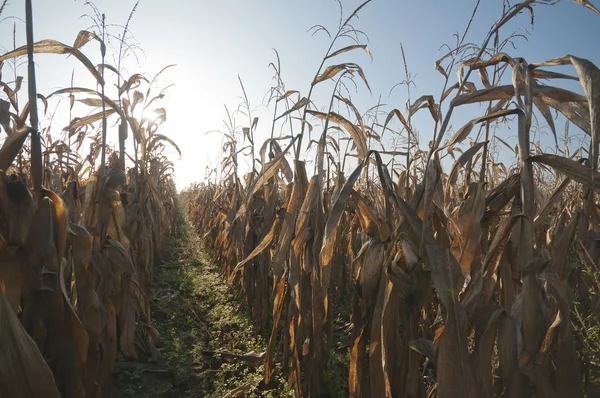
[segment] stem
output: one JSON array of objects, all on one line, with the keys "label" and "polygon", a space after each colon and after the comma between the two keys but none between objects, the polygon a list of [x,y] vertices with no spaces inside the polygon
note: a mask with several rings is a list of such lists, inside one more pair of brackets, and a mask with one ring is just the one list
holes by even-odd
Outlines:
[{"label": "stem", "polygon": [[[119,105],[122,106],[121,99],[122,96],[121,91],[121,66],[124,55],[123,49],[131,20],[139,4],[139,0],[138,0],[132,9],[123,30],[123,35],[120,40],[117,70],[118,71],[117,75],[118,101]],[[121,120],[119,127],[119,164],[123,171],[125,171],[125,141],[127,138],[128,126],[126,120]]]},{"label": "stem", "polygon": [[[101,164],[100,175],[104,178],[104,169],[106,161],[106,142],[107,130],[106,109],[105,94],[104,71],[105,68],[102,68],[102,77],[103,81],[101,85],[102,101],[102,135],[101,158]],[[105,37],[105,14],[102,14],[102,39],[104,43]],[[105,59],[105,54],[103,50],[102,55],[102,62],[104,65]]]},{"label": "stem", "polygon": [[35,73],[35,66],[33,56],[33,23],[32,0],[26,0],[26,23],[27,43],[28,65],[28,81],[30,114],[31,140],[31,170],[34,193],[36,196],[41,191],[43,183],[43,165],[41,143],[41,138],[38,129],[39,120],[38,119],[36,82]]},{"label": "stem", "polygon": [[[409,128],[407,132],[408,137],[407,142],[406,167],[406,179],[405,183],[407,196],[406,197],[408,200],[409,184],[409,172],[410,162],[411,140],[412,130],[413,132],[411,121],[412,117],[412,113],[410,111],[410,106],[412,102],[411,97],[410,85],[412,80],[409,73],[408,69],[404,50],[402,44],[400,44],[403,61],[405,72],[405,77],[407,88],[407,93],[408,101],[406,105],[407,123]],[[435,128],[434,130],[434,136],[435,134]]]},{"label": "stem", "polygon": [[252,181],[254,180],[255,170],[256,172],[255,165],[255,151],[253,131],[254,127],[253,126],[253,120],[252,120],[250,104],[246,91],[240,76],[238,74],[238,79],[240,83],[243,92],[244,98],[244,104],[246,108],[249,123],[248,132],[248,138],[250,142],[251,146],[251,153],[252,159],[251,157],[252,169]]},{"label": "stem", "polygon": [[[107,123],[106,116],[105,90],[104,73],[104,68],[102,68],[102,81],[101,85],[102,101],[102,128],[101,151],[101,162],[98,179],[98,217],[96,230],[98,239],[93,241],[97,244],[96,249],[100,250],[103,245],[105,225],[104,220],[104,198],[105,192],[104,188],[105,176],[106,152]],[[105,38],[105,14],[102,14],[102,41],[104,44]],[[105,54],[104,47],[102,47],[102,64],[105,64]]]},{"label": "stem", "polygon": [[[24,151],[23,148],[19,151],[18,160],[18,164],[19,174],[20,178],[23,178],[23,153]],[[16,82],[18,78],[17,69],[17,62],[16,57],[13,61],[14,81]],[[16,22],[13,26],[13,50],[16,50],[17,46],[16,45]],[[18,92],[15,92],[14,97],[15,95],[15,104],[17,105],[16,109],[18,112],[19,108]]]}]

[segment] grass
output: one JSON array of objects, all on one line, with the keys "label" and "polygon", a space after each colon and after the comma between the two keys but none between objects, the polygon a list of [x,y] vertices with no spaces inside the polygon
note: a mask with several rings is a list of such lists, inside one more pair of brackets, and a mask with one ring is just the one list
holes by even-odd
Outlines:
[{"label": "grass", "polygon": [[156,267],[156,281],[152,291],[152,314],[154,325],[160,333],[159,350],[162,356],[156,367],[148,368],[142,365],[134,370],[122,370],[116,377],[120,397],[222,397],[240,386],[246,386],[245,396],[252,397],[265,396],[280,397],[292,395],[283,378],[276,378],[273,386],[264,386],[263,379],[264,369],[262,365],[254,368],[241,362],[227,362],[219,355],[208,356],[202,352],[225,350],[236,354],[259,353],[266,351],[267,343],[263,337],[252,336],[252,321],[249,313],[240,300],[234,298],[233,291],[219,273],[217,266],[203,249],[198,236],[194,232],[186,217],[179,210],[176,214],[175,230],[167,243],[165,259]]}]

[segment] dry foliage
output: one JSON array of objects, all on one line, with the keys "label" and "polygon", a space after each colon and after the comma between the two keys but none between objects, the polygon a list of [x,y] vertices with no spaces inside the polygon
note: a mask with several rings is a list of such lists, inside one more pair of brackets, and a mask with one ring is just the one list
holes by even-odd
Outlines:
[{"label": "dry foliage", "polygon": [[[96,68],[80,49],[91,40],[99,41],[104,59],[106,48],[102,35],[82,30],[71,47],[52,40],[44,40],[0,55],[0,66],[30,51],[74,55],[96,78],[101,91],[71,86],[46,95],[37,95],[46,108],[50,97],[67,94],[72,121],[59,138],[50,133],[50,127],[37,131],[37,109],[18,100],[22,80],[15,63],[15,79],[11,82],[0,81],[6,97],[0,100],[0,125],[6,137],[0,152],[0,244],[0,394],[13,397],[113,397],[113,370],[118,351],[127,359],[158,358],[159,352],[154,346],[158,338],[157,331],[152,326],[148,296],[154,260],[159,255],[173,218],[175,188],[172,178],[173,165],[164,154],[164,142],[173,143],[158,131],[166,112],[160,107],[151,119],[145,116],[162,94],[153,94],[151,82],[145,94],[138,90],[144,79],[139,74],[122,80],[120,70],[104,63]],[[120,133],[129,129],[133,135],[133,162],[126,168],[124,148],[106,156],[106,118],[114,114],[121,119]],[[104,70],[112,70],[120,83],[119,98],[112,100],[103,94],[106,79]],[[89,106],[92,112],[85,117],[73,117],[72,112],[76,101]],[[29,74],[29,93],[36,97],[34,77]],[[85,158],[82,149],[84,142],[91,144],[89,154]]]},{"label": "dry foliage", "polygon": [[[405,111],[393,110],[382,124],[355,109],[345,87],[355,75],[369,87],[362,69],[355,63],[324,65],[341,53],[367,48],[351,23],[366,1],[332,34],[320,25],[314,30],[326,32],[333,39],[306,97],[283,86],[279,63],[273,65],[276,75],[274,122],[286,120],[291,134],[266,140],[256,157],[254,138],[255,126],[245,92],[243,110],[250,123],[239,137],[231,114],[228,119],[220,181],[198,184],[187,193],[192,220],[228,276],[253,309],[256,332],[271,334],[265,361],[265,383],[269,384],[279,363],[297,396],[323,396],[323,374],[334,346],[336,318],[342,296],[351,298],[351,357],[347,388],[351,397],[571,397],[596,396],[589,376],[594,367],[586,350],[589,340],[581,320],[597,319],[599,246],[598,170],[598,138],[600,134],[600,71],[592,62],[570,55],[538,64],[507,55],[503,50],[511,39],[499,40],[500,27],[523,11],[533,12],[531,0],[507,8],[480,48],[457,41],[456,47],[435,64],[447,81],[438,98],[428,94],[408,103]],[[531,136],[536,109],[557,136],[552,109],[589,135],[588,158],[580,157],[585,148],[544,153]],[[509,169],[497,160],[496,146],[506,142],[492,130],[498,121],[514,124],[518,131],[517,159]],[[410,118],[426,107],[433,118],[434,138],[428,152],[421,150]],[[470,104],[487,104],[487,111],[447,137],[452,110]],[[323,121],[323,131],[307,144],[316,150],[312,178],[300,156],[303,139],[313,131],[313,120]],[[331,78],[335,81],[328,112],[317,111],[312,99],[313,89]],[[385,150],[380,139],[397,118],[404,147]],[[579,80],[584,94],[541,83],[542,78]],[[249,148],[253,170],[243,178],[238,177],[238,156]],[[343,172],[347,156],[357,156],[358,164],[347,177]],[[555,65],[573,65],[573,77],[551,71]],[[355,44],[338,49],[340,37],[356,39]],[[456,64],[459,78],[453,86],[449,75]],[[406,155],[406,167],[395,158]],[[286,156],[295,148],[292,165]],[[587,0],[577,2],[595,10]],[[573,301],[578,303],[576,321]]]}]

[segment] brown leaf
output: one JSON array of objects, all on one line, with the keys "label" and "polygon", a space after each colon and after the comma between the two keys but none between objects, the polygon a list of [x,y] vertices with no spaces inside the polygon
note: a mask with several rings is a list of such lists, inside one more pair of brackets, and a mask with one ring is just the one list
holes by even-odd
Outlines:
[{"label": "brown leaf", "polygon": [[409,118],[413,115],[419,110],[423,108],[428,108],[434,121],[437,122],[440,120],[439,107],[436,103],[432,95],[423,95],[415,101],[409,108],[408,112]]},{"label": "brown leaf", "polygon": [[372,297],[372,293],[362,295],[367,299],[367,303],[374,301],[374,305],[367,304],[368,308],[373,308],[373,313],[370,325],[369,352],[369,373],[370,397],[385,397],[386,382],[387,381],[383,370],[383,364],[384,366],[382,347],[383,334],[382,330],[383,324],[383,308],[386,295],[386,286],[389,282],[384,274],[380,279],[378,274],[375,283],[381,282],[381,287],[375,292],[377,297]]},{"label": "brown leaf", "polygon": [[[452,105],[457,106],[480,102],[485,102],[497,100],[511,100],[514,96],[514,87],[511,85],[504,85],[480,90],[466,94],[461,94],[452,100]],[[586,103],[586,98],[576,93],[556,87],[535,85],[534,92],[534,96],[538,96],[543,99],[548,98],[558,102],[567,102]]]},{"label": "brown leaf", "polygon": [[0,339],[0,386],[3,396],[29,398],[59,398],[60,394],[56,388],[54,378],[36,344],[27,333],[6,299],[2,289],[0,289],[0,329],[2,333],[2,339]]},{"label": "brown leaf", "polygon": [[295,231],[295,227],[299,209],[305,196],[308,183],[306,173],[304,162],[295,161],[295,176],[290,197],[287,204],[286,212],[278,241],[278,245],[276,250],[272,267],[277,282],[282,277],[284,272],[283,265],[289,254],[290,245]]},{"label": "brown leaf", "polygon": [[590,168],[584,166],[580,163],[571,159],[551,154],[542,154],[529,157],[527,162],[532,162],[544,164],[551,167],[560,173],[582,184],[587,187],[593,187],[595,191],[600,191],[600,173],[596,171],[592,172]]},{"label": "brown leaf", "polygon": [[170,138],[165,135],[156,133],[151,136],[152,137],[148,143],[148,152],[152,152],[152,151],[156,146],[159,143],[165,142],[169,144],[176,150],[178,154],[180,159],[181,159],[182,155],[182,153],[180,149],[176,143]]},{"label": "brown leaf", "polygon": [[380,280],[384,257],[384,248],[381,243],[374,239],[371,239],[363,245],[363,247],[357,256],[357,262],[359,262],[357,279],[359,283],[357,287],[360,296],[369,300],[373,299],[373,294],[376,293],[376,288]]},{"label": "brown leaf", "polygon": [[369,90],[370,92],[370,87],[367,81],[363,71],[361,67],[354,63],[342,63],[344,64],[332,65],[328,66],[324,71],[313,80],[312,85],[313,86],[323,81],[333,78],[341,72],[347,71],[351,72],[357,72]]},{"label": "brown leaf", "polygon": [[400,121],[404,127],[407,131],[410,136],[414,135],[411,128],[402,114],[398,109],[392,109],[394,110],[390,111],[387,117],[383,126],[382,133],[382,137],[385,132],[387,127],[387,126],[394,116],[396,116]]},{"label": "brown leaf", "polygon": [[480,149],[484,146],[486,142],[479,142],[481,143],[476,143],[464,152],[454,164],[449,174],[448,179],[446,183],[445,196],[445,202],[448,206],[451,202],[451,196],[457,180],[460,169],[465,166]]},{"label": "brown leaf", "polygon": [[373,57],[370,50],[367,45],[350,45],[348,46],[338,50],[333,53],[328,55],[326,58],[327,59],[334,57],[343,53],[357,49],[362,49],[368,54],[372,61]]},{"label": "brown leaf", "polygon": [[294,94],[298,94],[298,98],[300,94],[300,92],[296,90],[288,90],[282,95],[278,97],[277,98],[277,102],[278,102],[284,99],[289,97]]},{"label": "brown leaf", "polygon": [[20,129],[16,132],[8,136],[8,137],[4,142],[0,151],[0,170],[7,170],[10,166],[18,154],[31,130],[30,128],[26,127]]},{"label": "brown leaf", "polygon": [[[49,39],[36,42],[33,46],[33,53],[69,54],[75,56],[92,74],[100,85],[104,84],[102,77],[88,58],[76,48],[70,47],[55,40],[47,40]],[[17,57],[19,57],[27,54],[27,46],[25,45],[6,53],[0,57],[0,62]]]},{"label": "brown leaf", "polygon": [[510,109],[508,110],[503,110],[476,118],[470,121],[456,132],[454,135],[445,146],[450,147],[456,144],[461,142],[468,137],[473,128],[476,124],[488,121],[493,121],[493,120],[515,114],[515,109]]},{"label": "brown leaf", "polygon": [[347,68],[347,64],[341,64],[337,65],[334,65],[328,66],[322,74],[316,77],[312,83],[313,86],[325,80],[330,79],[334,77],[339,73],[346,70]]},{"label": "brown leaf", "polygon": [[562,198],[562,196],[567,186],[571,183],[571,179],[567,176],[556,189],[541,210],[534,220],[534,226],[539,227],[546,219],[550,214],[554,207]]},{"label": "brown leaf", "polygon": [[562,398],[573,397],[583,397],[583,374],[581,363],[576,350],[572,319],[571,318],[571,305],[565,297],[567,297],[564,283],[557,282],[551,284],[559,305],[559,315],[564,318],[558,327],[558,334],[556,348],[556,352],[554,358],[556,368],[555,377],[555,385],[558,396]]},{"label": "brown leaf", "polygon": [[498,331],[498,354],[500,375],[504,386],[508,388],[515,375],[518,370],[518,349],[519,345],[517,336],[518,330],[516,320],[506,313],[502,313],[499,318]]},{"label": "brown leaf", "polygon": [[130,90],[134,89],[140,86],[141,82],[144,81],[148,82],[148,78],[147,80],[143,75],[139,74],[135,73],[137,74],[134,74],[128,79],[122,85],[119,89],[119,96]]},{"label": "brown leaf", "polygon": [[265,359],[265,383],[269,383],[273,374],[273,370],[275,350],[275,346],[277,341],[277,333],[285,299],[286,293],[286,279],[281,278],[275,287],[275,293],[273,309],[273,326]]},{"label": "brown leaf", "polygon": [[534,270],[528,273],[524,276],[522,292],[523,312],[523,351],[521,358],[525,355],[535,355],[538,351],[544,339],[547,330],[549,326],[549,322],[547,310],[543,295],[543,288],[537,277],[539,267],[543,267],[547,261],[537,258],[527,264],[526,267]]},{"label": "brown leaf", "polygon": [[344,117],[334,112],[325,113],[309,110],[307,113],[322,120],[328,120],[341,126],[350,134],[357,149],[359,161],[361,161],[366,158],[368,150],[367,140],[363,131]]},{"label": "brown leaf", "polygon": [[22,266],[17,257],[17,246],[5,245],[0,250],[0,284],[8,302],[16,314],[21,302],[23,279]]},{"label": "brown leaf", "polygon": [[[349,387],[349,396],[353,398],[361,398],[367,396],[365,392],[369,391],[368,384],[369,384],[364,365],[368,340],[365,328],[358,323],[360,313],[355,308],[353,319],[355,319],[354,328],[352,335],[352,345],[350,366],[348,383]],[[356,303],[354,307],[358,307]]]},{"label": "brown leaf", "polygon": [[100,92],[94,90],[78,87],[69,87],[57,90],[46,96],[46,100],[56,95],[65,94],[71,94],[78,93],[89,94],[97,96],[105,101],[106,105],[108,106],[122,118],[127,119],[121,108],[119,104],[107,97],[102,95]]},{"label": "brown leaf", "polygon": [[78,33],[78,34],[73,46],[74,49],[78,49],[97,37],[95,33],[89,31],[83,30]]},{"label": "brown leaf", "polygon": [[493,360],[493,355],[498,319],[505,310],[499,309],[485,311],[480,311],[476,319],[475,334],[474,365],[478,370],[483,389],[484,396],[490,398],[494,398],[493,381],[493,372],[492,368]]},{"label": "brown leaf", "polygon": [[461,272],[460,265],[447,249],[435,245],[427,244],[426,248],[430,266],[432,270],[431,277],[439,297],[447,312],[446,324],[439,343],[437,367],[438,373],[438,393],[440,398],[453,397],[469,397],[473,398],[481,396],[477,391],[473,372],[469,363],[466,328],[466,315],[464,309],[458,300],[458,294],[462,290],[464,279]]},{"label": "brown leaf", "polygon": [[276,236],[278,236],[285,217],[285,212],[282,216],[278,215],[276,221],[273,223],[271,228],[268,233],[264,236],[262,240],[244,260],[238,263],[229,278],[230,282],[232,282],[236,272],[242,269],[243,266],[254,258],[259,255],[265,250],[270,247]]},{"label": "brown leaf", "polygon": [[275,121],[276,121],[296,111],[297,111],[308,104],[308,101],[306,97],[303,97],[303,98],[296,102],[290,109],[286,111],[275,119]]},{"label": "brown leaf", "polygon": [[107,259],[115,268],[123,271],[126,275],[130,276],[136,273],[134,265],[130,255],[124,247],[119,241],[112,239],[107,239],[104,247],[104,251]]},{"label": "brown leaf", "polygon": [[546,103],[539,99],[539,97],[534,97],[533,102],[548,124],[553,134],[555,140],[555,144],[558,145],[556,129],[554,123],[554,119],[548,106]]},{"label": "brown leaf", "polygon": [[572,0],[572,1],[585,7],[591,10],[597,14],[600,15],[600,10],[596,7],[588,0]]},{"label": "brown leaf", "polygon": [[465,245],[460,254],[459,260],[463,274],[466,278],[470,277],[472,265],[481,254],[480,239],[480,234],[482,233],[481,222],[485,208],[485,195],[482,183],[477,183],[470,186],[467,198],[463,204],[459,218],[461,225],[461,233],[464,239]]},{"label": "brown leaf", "polygon": [[10,135],[11,128],[10,127],[11,118],[10,113],[10,108],[11,104],[8,102],[4,100],[0,99],[0,125],[4,130],[4,132],[8,135]]},{"label": "brown leaf", "polygon": [[111,109],[107,109],[104,113],[100,112],[83,117],[74,117],[71,121],[71,123],[63,130],[71,132],[69,134],[70,137],[74,136],[77,132],[77,130],[84,126],[91,124],[98,121],[102,119],[104,115],[108,117],[115,113],[115,111]]},{"label": "brown leaf", "polygon": [[379,233],[378,222],[370,207],[366,202],[363,196],[353,189],[351,192],[354,203],[359,216],[359,219],[363,233],[372,238],[379,239]]}]

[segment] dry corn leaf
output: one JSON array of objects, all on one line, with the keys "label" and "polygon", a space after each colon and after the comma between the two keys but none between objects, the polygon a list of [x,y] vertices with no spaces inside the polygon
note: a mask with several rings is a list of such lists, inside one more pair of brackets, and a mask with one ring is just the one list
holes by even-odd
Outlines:
[{"label": "dry corn leaf", "polygon": [[546,219],[554,208],[557,203],[561,199],[564,192],[567,187],[571,182],[571,178],[565,177],[561,183],[554,191],[548,200],[545,204],[541,209],[539,213],[534,220],[534,226],[537,227],[547,220]]},{"label": "dry corn leaf", "polygon": [[56,388],[54,378],[36,344],[26,332],[0,289],[0,329],[2,336],[0,340],[0,389],[3,395],[10,397],[35,398],[59,398],[60,394]]},{"label": "dry corn leaf", "polygon": [[[133,74],[130,78],[125,81],[119,89],[119,96],[120,96],[127,91],[137,88],[141,83],[143,81],[149,82],[148,81],[143,75],[136,73],[137,74]],[[135,104],[135,97],[134,95],[134,104]],[[136,105],[131,105],[133,107]]]},{"label": "dry corn leaf", "polygon": [[346,47],[345,47],[334,52],[328,55],[325,59],[331,58],[341,54],[347,52],[357,49],[362,49],[368,54],[372,61],[373,57],[370,50],[367,45],[351,45]]},{"label": "dry corn leaf", "polygon": [[261,241],[245,259],[237,264],[229,279],[231,283],[236,272],[242,269],[244,265],[262,253],[268,248],[270,247],[272,243],[279,234],[285,217],[285,211],[282,216],[278,215],[276,220],[267,234],[263,238]]},{"label": "dry corn leaf", "polygon": [[454,164],[448,176],[448,179],[446,183],[445,195],[445,199],[446,207],[450,205],[453,192],[461,168],[465,166],[480,149],[485,145],[487,141],[483,142],[476,143],[464,152]]},{"label": "dry corn leaf", "polygon": [[395,115],[402,124],[407,131],[409,135],[410,136],[414,136],[414,135],[410,126],[402,114],[398,109],[393,109],[393,110],[389,112],[384,123],[382,131],[382,137],[386,130],[387,126]]},{"label": "dry corn leaf", "polygon": [[[9,135],[5,141],[0,149],[0,170],[6,170],[9,168],[21,149],[27,137],[31,131],[31,128],[25,127]],[[7,132],[8,135],[8,129]]]},{"label": "dry corn leaf", "polygon": [[367,157],[368,147],[366,138],[364,132],[358,127],[342,116],[334,112],[325,113],[309,110],[307,113],[322,120],[328,120],[341,126],[351,135],[353,142],[356,146],[358,154],[359,161],[361,161]]},{"label": "dry corn leaf", "polygon": [[540,163],[551,167],[558,172],[588,187],[593,187],[596,191],[600,191],[600,173],[596,171],[594,172],[588,167],[584,166],[580,163],[571,159],[551,154],[542,154],[529,157],[528,162]]},{"label": "dry corn leaf", "polygon": [[180,158],[182,157],[182,153],[181,150],[175,142],[170,138],[165,135],[156,133],[151,136],[151,137],[148,143],[147,151],[151,151],[155,149],[156,148],[158,144],[165,142],[171,145],[177,152]]},{"label": "dry corn leaf", "polygon": [[432,95],[423,95],[411,104],[408,111],[409,118],[413,116],[417,111],[424,108],[428,108],[432,117],[435,122],[440,122],[440,114],[439,105],[435,103],[435,101]]},{"label": "dry corn leaf", "polygon": [[493,121],[493,120],[511,115],[515,113],[515,110],[511,109],[507,110],[503,110],[476,118],[472,120],[458,130],[452,138],[448,142],[445,146],[447,147],[451,147],[463,141],[468,137],[472,130],[475,125],[479,123]]},{"label": "dry corn leaf", "polygon": [[282,114],[278,116],[275,120],[276,121],[302,108],[308,104],[308,101],[306,97],[304,97],[298,101],[289,109]]},{"label": "dry corn leaf", "polygon": [[[385,299],[386,287],[388,284],[387,278],[383,275],[377,275],[377,279],[375,283],[381,282],[381,287],[374,293],[378,293],[373,297],[373,293],[368,293],[369,295],[363,292],[363,296],[368,303],[374,300],[374,305],[368,305],[368,308],[373,308],[373,313],[370,325],[369,348],[369,371],[370,397],[374,397],[381,398],[385,397],[386,379],[383,370],[383,360],[382,343],[383,337],[382,332],[383,318],[383,308]],[[367,255],[374,250],[367,250]],[[367,259],[364,264],[368,264]]]},{"label": "dry corn leaf", "polygon": [[431,277],[439,297],[447,312],[446,324],[439,342],[437,367],[438,371],[438,393],[440,398],[453,397],[480,397],[468,356],[466,325],[466,316],[465,311],[458,299],[458,294],[462,290],[464,279],[461,272],[460,265],[447,249],[434,245],[426,245],[427,254],[432,271]]},{"label": "dry corn leaf", "polygon": [[265,382],[269,383],[273,375],[274,358],[275,352],[275,347],[277,340],[277,331],[283,309],[287,288],[285,279],[281,278],[275,287],[275,292],[273,310],[273,321],[274,319],[273,328],[270,337],[267,352],[265,358]]},{"label": "dry corn leaf", "polygon": [[[285,150],[280,153],[270,162],[265,165],[266,166],[252,185],[248,190],[248,193],[246,197],[246,209],[252,197],[274,176],[282,167],[285,156],[291,147],[293,142],[291,142]],[[238,215],[236,218],[240,216],[240,211],[238,211]],[[243,206],[240,210],[245,209]]]},{"label": "dry corn leaf", "polygon": [[21,264],[17,257],[18,246],[4,245],[0,251],[0,283],[5,296],[13,311],[17,314],[21,299],[23,279],[23,273]]},{"label": "dry corn leaf", "polygon": [[11,121],[10,110],[11,103],[4,100],[0,99],[0,125],[4,130],[7,135],[10,135],[11,128],[10,125]]},{"label": "dry corn leaf", "polygon": [[465,244],[464,248],[459,252],[457,257],[461,266],[464,278],[470,278],[472,264],[478,260],[481,256],[480,237],[482,230],[481,221],[483,217],[485,208],[485,193],[482,183],[475,183],[469,187],[469,192],[459,215],[459,222],[462,224],[460,230],[464,240]]},{"label": "dry corn leaf", "polygon": [[97,36],[94,32],[83,30],[81,30],[78,34],[74,42],[73,47],[75,49],[79,49],[89,42],[90,41],[97,38]]},{"label": "dry corn leaf", "polygon": [[352,345],[350,365],[348,384],[349,386],[349,396],[353,398],[360,398],[369,396],[369,381],[364,366],[368,342],[367,333],[364,325],[361,325],[361,321],[360,310],[355,302],[353,314],[354,326],[352,334]]},{"label": "dry corn leaf", "polygon": [[287,90],[284,94],[278,97],[277,98],[277,102],[278,102],[289,97],[294,94],[297,94],[299,99],[300,92],[296,90]]},{"label": "dry corn leaf", "polygon": [[572,1],[585,7],[591,10],[597,14],[600,15],[600,10],[595,6],[588,0],[572,0]]},{"label": "dry corn leaf", "polygon": [[[41,40],[33,44],[33,53],[40,53],[68,54],[76,57],[92,74],[99,84],[103,85],[104,81],[102,77],[88,58],[76,48],[70,47],[55,40]],[[27,54],[27,46],[22,46],[6,53],[0,57],[0,62],[17,57],[19,57]]]},{"label": "dry corn leaf", "polygon": [[67,88],[59,89],[46,96],[46,99],[50,99],[52,97],[56,95],[65,94],[77,94],[77,93],[94,95],[98,97],[105,102],[107,106],[111,108],[111,110],[117,113],[120,117],[124,119],[128,119],[119,105],[114,101],[95,90],[85,88],[77,87],[69,87]]},{"label": "dry corn leaf", "polygon": [[573,327],[571,320],[571,315],[570,303],[566,298],[565,285],[559,282],[550,284],[557,293],[556,295],[559,306],[559,313],[563,318],[558,327],[558,333],[554,360],[556,369],[554,376],[556,391],[560,398],[573,397],[584,397],[584,387],[582,381],[582,375],[583,371],[580,360],[578,357],[575,343]]},{"label": "dry corn leaf", "polygon": [[359,216],[359,220],[361,225],[362,231],[364,233],[371,238],[378,239],[379,237],[379,229],[378,222],[375,216],[369,207],[364,198],[361,194],[354,190],[352,190],[351,193],[352,198]]},{"label": "dry corn leaf", "polygon": [[351,72],[349,73],[357,72],[369,90],[370,92],[370,87],[367,80],[365,75],[361,67],[354,63],[342,63],[344,64],[332,65],[328,66],[324,71],[313,80],[312,85],[313,86],[325,80],[332,79],[341,72]]},{"label": "dry corn leaf", "polygon": [[494,348],[496,336],[497,323],[500,316],[504,311],[501,309],[488,308],[488,310],[480,311],[475,321],[475,343],[473,364],[475,369],[477,369],[478,379],[481,384],[484,397],[490,398],[494,398],[493,381],[493,368],[492,370]]},{"label": "dry corn leaf", "polygon": [[325,80],[331,79],[341,72],[346,70],[347,68],[347,64],[340,64],[338,65],[332,65],[327,67],[323,72],[323,73],[318,76],[313,80],[312,84],[313,86]]},{"label": "dry corn leaf", "polygon": [[287,204],[286,211],[278,242],[278,246],[274,257],[273,268],[276,282],[282,277],[284,273],[283,264],[289,253],[290,245],[294,234],[297,217],[300,207],[306,193],[306,189],[308,184],[304,162],[297,161],[295,164],[295,177],[289,200]]}]

